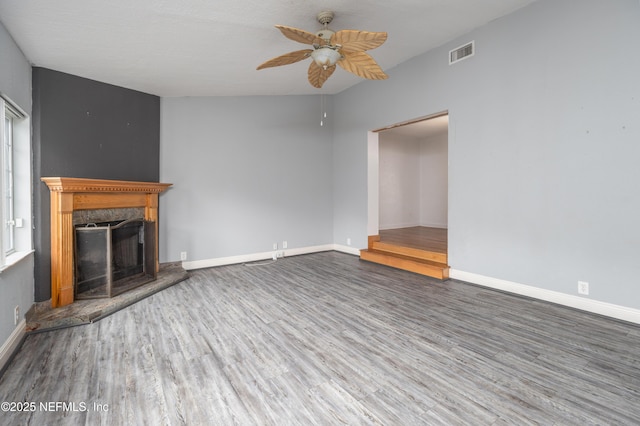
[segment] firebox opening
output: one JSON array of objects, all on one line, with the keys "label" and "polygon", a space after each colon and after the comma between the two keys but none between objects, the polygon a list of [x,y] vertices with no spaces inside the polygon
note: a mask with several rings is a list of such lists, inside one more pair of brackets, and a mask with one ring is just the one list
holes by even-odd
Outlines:
[{"label": "firebox opening", "polygon": [[154,252],[155,246],[155,222],[147,221],[140,218],[121,220],[75,225],[75,299],[82,299],[111,297],[156,279]]}]

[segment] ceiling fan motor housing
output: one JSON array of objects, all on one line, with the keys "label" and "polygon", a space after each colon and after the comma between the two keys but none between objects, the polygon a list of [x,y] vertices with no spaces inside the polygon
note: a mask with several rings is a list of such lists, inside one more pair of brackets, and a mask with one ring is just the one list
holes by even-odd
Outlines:
[{"label": "ceiling fan motor housing", "polygon": [[334,17],[334,12],[330,11],[325,11],[318,13],[317,18],[318,22],[323,25],[323,29],[322,29],[316,33],[317,36],[328,42],[330,41],[331,37],[335,32],[328,28],[328,24],[331,23]]},{"label": "ceiling fan motor housing", "polygon": [[334,31],[327,28],[324,28],[316,33],[316,36],[323,39],[324,40],[328,43],[330,42],[332,36],[335,32]]}]

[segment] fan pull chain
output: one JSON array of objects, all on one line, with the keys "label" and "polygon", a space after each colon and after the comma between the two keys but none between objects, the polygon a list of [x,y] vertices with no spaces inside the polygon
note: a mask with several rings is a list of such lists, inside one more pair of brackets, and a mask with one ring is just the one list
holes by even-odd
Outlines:
[{"label": "fan pull chain", "polygon": [[327,116],[325,105],[324,94],[321,94],[321,117],[320,126],[323,126],[324,124],[324,120]]}]

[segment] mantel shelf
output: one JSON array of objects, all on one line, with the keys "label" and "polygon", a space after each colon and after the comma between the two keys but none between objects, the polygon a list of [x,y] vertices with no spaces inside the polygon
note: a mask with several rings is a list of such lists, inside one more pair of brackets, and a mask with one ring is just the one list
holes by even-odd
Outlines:
[{"label": "mantel shelf", "polygon": [[127,181],[79,178],[60,177],[45,177],[41,179],[49,188],[53,192],[130,192],[153,193],[159,193],[164,191],[173,184],[150,182]]}]

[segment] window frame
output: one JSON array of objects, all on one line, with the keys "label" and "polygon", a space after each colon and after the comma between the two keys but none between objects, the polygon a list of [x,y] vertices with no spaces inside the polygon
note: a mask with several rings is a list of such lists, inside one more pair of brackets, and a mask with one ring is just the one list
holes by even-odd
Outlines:
[{"label": "window frame", "polygon": [[2,144],[3,151],[1,160],[2,178],[0,182],[2,186],[3,232],[3,241],[2,250],[7,257],[16,251],[15,242],[15,214],[14,191],[15,193],[14,178],[13,147],[13,135],[14,119],[19,118],[7,107],[5,101],[4,112],[4,124]]},{"label": "window frame", "polygon": [[[31,228],[27,226],[31,217],[31,194],[32,190],[31,173],[31,162],[32,158],[31,145],[30,119],[23,111],[0,93],[0,219],[2,226],[0,226],[0,272],[19,261],[33,251]],[[9,199],[9,209],[5,208],[7,203]]]}]

